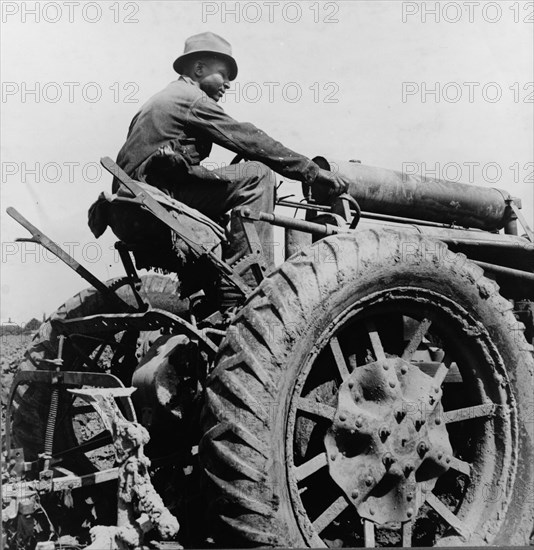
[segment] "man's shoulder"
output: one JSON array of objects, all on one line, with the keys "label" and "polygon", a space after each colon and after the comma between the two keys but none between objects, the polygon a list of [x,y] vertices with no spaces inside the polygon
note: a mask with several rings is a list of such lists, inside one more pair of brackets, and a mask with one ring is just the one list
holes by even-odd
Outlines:
[{"label": "man's shoulder", "polygon": [[192,103],[201,98],[204,94],[198,87],[182,79],[178,79],[171,82],[164,88],[151,97],[147,103],[148,105],[173,104],[171,103],[181,102]]}]

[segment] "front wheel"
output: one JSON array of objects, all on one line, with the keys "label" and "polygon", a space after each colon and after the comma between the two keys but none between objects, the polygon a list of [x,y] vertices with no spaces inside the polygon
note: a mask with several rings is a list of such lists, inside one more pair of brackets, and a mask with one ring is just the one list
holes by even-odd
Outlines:
[{"label": "front wheel", "polygon": [[497,286],[462,255],[451,253],[444,244],[401,233],[369,231],[326,238],[285,263],[260,285],[229,329],[208,382],[200,456],[215,498],[213,508],[221,544],[304,546],[412,546],[494,544],[528,544],[533,522],[533,440],[531,415],[534,363],[531,350],[508,302],[499,295]]}]

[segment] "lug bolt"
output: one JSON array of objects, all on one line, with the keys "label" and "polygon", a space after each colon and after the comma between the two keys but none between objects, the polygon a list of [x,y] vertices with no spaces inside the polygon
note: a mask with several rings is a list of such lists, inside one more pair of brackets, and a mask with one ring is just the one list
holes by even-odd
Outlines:
[{"label": "lug bolt", "polygon": [[368,486],[371,486],[374,482],[374,478],[372,476],[368,476],[365,480],[365,484]]},{"label": "lug bolt", "polygon": [[347,418],[345,414],[341,413],[339,416],[339,420],[342,422],[344,422],[346,419]]},{"label": "lug bolt", "polygon": [[448,455],[445,459],[445,461],[448,465],[450,463],[451,459]]},{"label": "lug bolt", "polygon": [[413,509],[414,508],[409,508],[406,513],[407,517],[410,518],[412,517],[414,512]]},{"label": "lug bolt", "polygon": [[355,491],[352,491],[351,496],[353,499],[357,499],[359,495],[359,494],[357,490],[353,490]]},{"label": "lug bolt", "polygon": [[351,379],[348,383],[349,390],[350,388],[351,390],[354,386],[354,381],[352,380]]},{"label": "lug bolt", "polygon": [[441,460],[443,456],[443,453],[442,452],[438,452],[437,456],[438,460]]},{"label": "lug bolt", "polygon": [[395,462],[395,458],[389,453],[387,453],[383,456],[382,461],[383,463],[386,468],[388,468]]},{"label": "lug bolt", "polygon": [[415,427],[418,432],[425,423],[426,422],[425,419],[421,418],[422,419],[417,419],[415,422]]},{"label": "lug bolt", "polygon": [[396,386],[395,382],[394,381],[390,381],[389,384],[389,385],[391,388],[395,388]]},{"label": "lug bolt", "polygon": [[436,417],[435,422],[436,426],[437,425],[441,424],[441,419],[438,417]]},{"label": "lug bolt", "polygon": [[374,515],[375,513],[374,509],[372,508],[370,508],[369,511],[370,515]]},{"label": "lug bolt", "polygon": [[333,452],[330,456],[330,458],[333,462],[334,461],[336,460],[336,456],[338,456],[334,453]]},{"label": "lug bolt", "polygon": [[406,374],[407,372],[407,367],[403,365],[404,366],[401,366],[400,370],[401,374]]},{"label": "lug bolt", "polygon": [[385,441],[390,434],[390,432],[388,428],[384,426],[379,429],[379,436],[383,443]]},{"label": "lug bolt", "polygon": [[417,447],[417,451],[420,456],[424,456],[428,450],[429,450],[427,445],[425,442],[421,442]]},{"label": "lug bolt", "polygon": [[407,501],[409,501],[409,502],[413,500],[413,493],[408,493],[406,497]]},{"label": "lug bolt", "polygon": [[356,426],[360,428],[361,426],[362,428],[363,422],[362,420],[361,417],[358,417],[355,422]]},{"label": "lug bolt", "polygon": [[385,364],[384,363],[383,368],[385,371],[389,370],[389,366],[388,364]]},{"label": "lug bolt", "polygon": [[435,386],[434,388],[434,392],[437,394],[439,393],[440,389],[439,387]]}]

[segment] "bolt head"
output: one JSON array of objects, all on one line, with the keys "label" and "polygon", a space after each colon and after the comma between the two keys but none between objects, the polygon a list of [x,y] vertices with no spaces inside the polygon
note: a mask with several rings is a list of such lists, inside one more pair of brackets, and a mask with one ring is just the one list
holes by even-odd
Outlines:
[{"label": "bolt head", "polygon": [[369,511],[370,515],[374,515],[375,513],[374,509],[372,508],[370,508]]},{"label": "bolt head", "polygon": [[339,420],[342,422],[344,422],[347,418],[345,414],[341,413],[340,415],[339,413]]},{"label": "bolt head", "polygon": [[356,499],[358,498],[359,494],[357,490],[353,490],[351,494],[351,498]]},{"label": "bolt head", "polygon": [[435,422],[436,426],[437,425],[441,424],[441,419],[438,417],[436,417]]},{"label": "bolt head", "polygon": [[333,461],[335,461],[337,456],[335,453],[331,453],[330,458]]},{"label": "bolt head", "polygon": [[365,484],[368,486],[371,486],[374,482],[374,478],[372,476],[368,476],[365,480]]},{"label": "bolt head", "polygon": [[362,427],[363,423],[362,419],[360,418],[362,417],[359,417],[357,418],[355,423],[357,427]]},{"label": "bolt head", "polygon": [[421,442],[417,447],[418,455],[419,453],[422,457],[428,451],[428,447],[426,443],[425,442]]},{"label": "bolt head", "polygon": [[443,455],[443,453],[442,452],[438,452],[437,457],[440,461],[442,459]]},{"label": "bolt head", "polygon": [[400,370],[401,374],[406,374],[408,369],[407,368],[407,367],[403,365],[404,366],[401,366]]},{"label": "bolt head", "polygon": [[390,381],[389,384],[389,385],[391,388],[395,388],[396,387],[396,383],[394,381]]},{"label": "bolt head", "polygon": [[348,383],[349,390],[350,388],[351,390],[354,386],[354,381],[352,380],[351,379]]},{"label": "bolt head", "polygon": [[385,364],[384,363],[383,368],[385,371],[389,370],[389,366],[388,364]]},{"label": "bolt head", "polygon": [[409,502],[413,500],[413,495],[412,493],[408,493],[406,496],[407,501],[409,501]]},{"label": "bolt head", "polygon": [[387,453],[382,457],[382,461],[384,465],[388,468],[395,462],[395,458],[390,454],[392,453]]},{"label": "bolt head", "polygon": [[407,517],[411,518],[412,517],[414,512],[413,508],[408,508],[407,512],[406,513]]},{"label": "bolt head", "polygon": [[440,389],[439,387],[435,386],[434,388],[434,392],[437,394],[439,393]]}]

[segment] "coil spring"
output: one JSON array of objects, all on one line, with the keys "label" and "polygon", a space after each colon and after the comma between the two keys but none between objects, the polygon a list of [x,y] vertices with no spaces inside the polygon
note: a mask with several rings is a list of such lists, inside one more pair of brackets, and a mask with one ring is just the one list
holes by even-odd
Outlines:
[{"label": "coil spring", "polygon": [[58,408],[59,392],[58,388],[54,388],[52,391],[49,411],[46,429],[45,438],[45,453],[48,455],[52,455],[54,434]]}]

